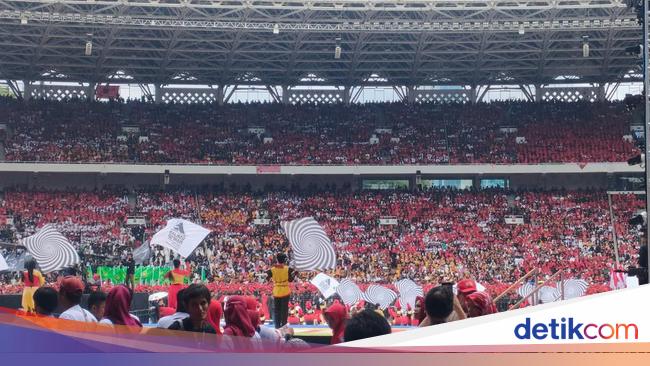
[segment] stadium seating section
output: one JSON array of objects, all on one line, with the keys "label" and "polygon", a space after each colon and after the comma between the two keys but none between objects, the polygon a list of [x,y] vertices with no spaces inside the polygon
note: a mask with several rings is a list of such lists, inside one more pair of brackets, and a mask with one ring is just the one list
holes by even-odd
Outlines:
[{"label": "stadium seating section", "polygon": [[267,104],[199,105],[157,105],[137,102],[107,103],[31,101],[28,105],[5,98],[0,100],[0,114],[8,129],[0,135],[4,143],[5,159],[12,161],[92,162],[182,163],[255,165],[260,164],[425,164],[603,162],[625,161],[638,152],[629,138],[631,113],[623,102],[532,103],[515,102],[468,105],[405,104],[333,105],[320,106]]}]

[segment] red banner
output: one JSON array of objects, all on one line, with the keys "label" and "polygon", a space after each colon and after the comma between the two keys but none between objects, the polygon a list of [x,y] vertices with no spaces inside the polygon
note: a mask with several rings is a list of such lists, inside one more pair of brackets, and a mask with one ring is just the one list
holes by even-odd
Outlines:
[{"label": "red banner", "polygon": [[257,166],[256,170],[258,175],[259,174],[279,174],[281,171],[281,167],[276,165],[272,166]]},{"label": "red banner", "polygon": [[99,99],[111,99],[118,98],[119,96],[119,86],[107,85],[99,85],[96,89],[96,98]]}]

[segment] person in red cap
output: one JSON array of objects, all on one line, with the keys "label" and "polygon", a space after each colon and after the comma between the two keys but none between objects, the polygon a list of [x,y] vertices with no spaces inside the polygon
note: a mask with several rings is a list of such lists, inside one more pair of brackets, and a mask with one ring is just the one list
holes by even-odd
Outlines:
[{"label": "person in red cap", "polygon": [[457,283],[458,299],[468,317],[475,317],[494,313],[496,312],[496,308],[489,294],[483,291],[477,291],[476,281],[469,279],[463,279]]},{"label": "person in red cap", "polygon": [[78,278],[74,276],[66,276],[61,281],[59,291],[59,303],[62,309],[65,309],[58,318],[62,319],[86,322],[92,322],[96,323],[97,321],[94,315],[80,306],[82,296],[84,288],[82,281]]}]

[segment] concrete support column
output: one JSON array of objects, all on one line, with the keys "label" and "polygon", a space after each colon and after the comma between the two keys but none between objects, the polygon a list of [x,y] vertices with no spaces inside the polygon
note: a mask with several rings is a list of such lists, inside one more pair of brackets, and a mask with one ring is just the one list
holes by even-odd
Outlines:
[{"label": "concrete support column", "polygon": [[282,88],[282,104],[289,104],[289,100],[290,92],[289,86],[285,85],[283,85]]},{"label": "concrete support column", "polygon": [[606,99],[606,95],[605,86],[602,84],[601,83],[598,87],[597,94],[597,99],[600,101],[605,101]]},{"label": "concrete support column", "polygon": [[224,85],[218,85],[217,90],[217,101],[218,105],[222,106],[224,103]]},{"label": "concrete support column", "polygon": [[344,87],[343,96],[343,100],[344,104],[349,105],[350,103],[351,98],[350,93],[350,86],[346,86]]},{"label": "concrete support column", "polygon": [[406,102],[409,104],[411,104],[415,103],[416,99],[416,87],[412,85],[408,85],[407,88]]},{"label": "concrete support column", "polygon": [[162,103],[162,99],[163,89],[161,85],[159,84],[155,84],[154,87],[154,101],[157,105],[158,104]]},{"label": "concrete support column", "polygon": [[477,98],[479,97],[477,94],[477,87],[476,85],[472,85],[470,90],[468,90],[468,93],[471,105],[472,104],[476,104],[477,102]]},{"label": "concrete support column", "polygon": [[92,101],[96,100],[96,96],[95,91],[96,87],[96,83],[92,82],[91,81],[86,89],[87,99],[88,101]]},{"label": "concrete support column", "polygon": [[26,101],[30,100],[32,97],[32,91],[34,90],[34,86],[27,80],[23,80],[23,99]]},{"label": "concrete support column", "polygon": [[544,91],[541,85],[540,84],[536,84],[534,85],[535,89],[535,101],[538,102],[542,100],[543,93]]}]

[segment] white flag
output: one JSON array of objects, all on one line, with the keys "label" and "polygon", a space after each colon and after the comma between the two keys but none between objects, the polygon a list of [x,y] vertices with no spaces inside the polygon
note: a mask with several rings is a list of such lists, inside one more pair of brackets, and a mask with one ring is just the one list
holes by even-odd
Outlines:
[{"label": "white flag", "polygon": [[325,299],[329,298],[336,293],[336,290],[340,283],[335,279],[323,273],[320,273],[310,280],[310,281],[321,293]]},{"label": "white flag", "polygon": [[186,258],[191,254],[210,232],[210,230],[186,220],[182,219],[169,219],[166,226],[152,237],[151,244],[158,245],[168,248]]},{"label": "white flag", "polygon": [[9,269],[9,267],[7,263],[1,253],[0,255],[0,271],[4,271]]}]

